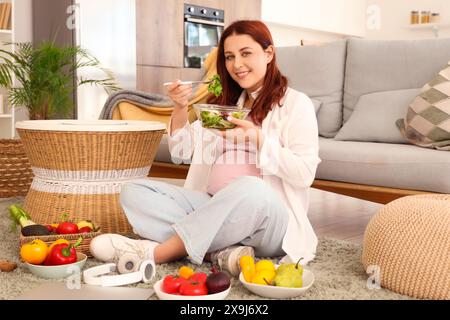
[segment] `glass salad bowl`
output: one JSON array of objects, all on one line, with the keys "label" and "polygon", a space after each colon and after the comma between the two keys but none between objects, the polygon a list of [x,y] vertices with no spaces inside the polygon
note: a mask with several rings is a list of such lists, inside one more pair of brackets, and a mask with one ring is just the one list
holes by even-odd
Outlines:
[{"label": "glass salad bowl", "polygon": [[204,128],[224,130],[236,128],[236,125],[227,120],[228,115],[238,119],[244,120],[250,112],[251,109],[240,108],[236,106],[222,106],[214,104],[194,104],[194,108],[197,117],[201,122]]}]

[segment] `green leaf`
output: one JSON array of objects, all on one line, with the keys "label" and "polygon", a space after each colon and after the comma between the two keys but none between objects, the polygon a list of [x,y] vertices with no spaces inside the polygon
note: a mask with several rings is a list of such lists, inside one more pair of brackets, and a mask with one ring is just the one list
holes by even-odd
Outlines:
[{"label": "green leaf", "polygon": [[219,97],[222,93],[222,88],[220,76],[217,74],[211,78],[211,81],[208,86],[208,92],[212,93],[217,97]]}]

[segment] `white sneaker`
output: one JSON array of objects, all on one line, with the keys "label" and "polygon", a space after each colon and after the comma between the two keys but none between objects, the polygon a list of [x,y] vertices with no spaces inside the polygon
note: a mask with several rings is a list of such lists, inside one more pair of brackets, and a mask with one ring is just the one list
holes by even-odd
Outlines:
[{"label": "white sneaker", "polygon": [[247,255],[254,257],[254,248],[249,246],[231,246],[224,249],[211,253],[211,260],[212,264],[217,264],[223,270],[227,271],[233,276],[238,276],[240,272],[240,268],[239,263],[241,257]]},{"label": "white sneaker", "polygon": [[141,261],[149,259],[154,260],[153,254],[154,248],[160,243],[149,240],[135,240],[116,234],[102,234],[92,239],[90,243],[90,251],[94,258],[104,262],[113,262],[119,264],[117,266],[119,273],[127,273],[136,271],[139,267]]}]

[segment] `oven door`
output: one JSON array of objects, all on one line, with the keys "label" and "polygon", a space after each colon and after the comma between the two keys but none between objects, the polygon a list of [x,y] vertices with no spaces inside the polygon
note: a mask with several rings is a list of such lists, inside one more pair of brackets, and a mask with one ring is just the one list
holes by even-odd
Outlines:
[{"label": "oven door", "polygon": [[206,57],[213,48],[218,46],[219,40],[224,28],[223,23],[221,22],[201,20],[202,19],[187,18],[185,21],[184,52],[184,67],[189,68],[201,68]]}]

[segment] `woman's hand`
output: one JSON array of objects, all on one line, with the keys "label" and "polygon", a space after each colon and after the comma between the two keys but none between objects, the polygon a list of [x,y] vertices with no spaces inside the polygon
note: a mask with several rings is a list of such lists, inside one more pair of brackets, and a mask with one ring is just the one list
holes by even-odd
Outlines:
[{"label": "woman's hand", "polygon": [[167,94],[174,103],[174,109],[171,115],[170,124],[169,123],[170,129],[169,135],[171,136],[178,130],[184,127],[188,121],[188,110],[189,98],[192,92],[192,85],[181,85],[179,80],[175,80],[171,85],[167,87]]},{"label": "woman's hand", "polygon": [[167,89],[167,94],[172,101],[173,101],[175,108],[180,109],[186,109],[188,106],[189,102],[189,98],[192,93],[192,85],[182,85],[180,84],[181,80],[175,80]]},{"label": "woman's hand", "polygon": [[262,146],[263,140],[262,130],[251,121],[237,119],[230,116],[226,119],[237,126],[233,129],[225,130],[224,131],[218,130],[211,130],[219,135],[224,139],[232,143],[237,144],[244,142],[249,142],[254,145],[259,149]]}]

